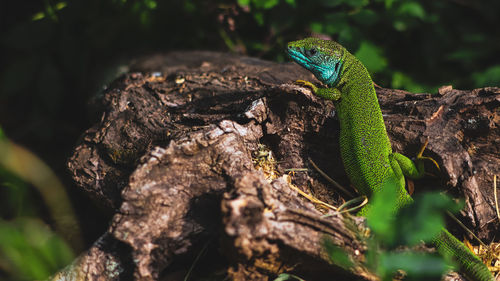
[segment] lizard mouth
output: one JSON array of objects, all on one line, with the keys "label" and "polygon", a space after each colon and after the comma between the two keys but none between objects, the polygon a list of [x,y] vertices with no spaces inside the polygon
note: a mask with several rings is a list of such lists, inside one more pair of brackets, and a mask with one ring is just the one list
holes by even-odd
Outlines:
[{"label": "lizard mouth", "polygon": [[302,66],[308,69],[312,69],[311,65],[314,64],[309,58],[302,53],[299,49],[289,46],[286,50],[286,52],[290,58]]}]

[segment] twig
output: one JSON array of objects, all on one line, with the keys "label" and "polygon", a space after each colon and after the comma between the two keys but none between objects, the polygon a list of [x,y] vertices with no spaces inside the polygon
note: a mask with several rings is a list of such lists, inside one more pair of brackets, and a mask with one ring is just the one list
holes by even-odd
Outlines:
[{"label": "twig", "polygon": [[283,171],[288,172],[306,172],[310,169],[304,168],[289,168],[291,169],[286,169]]},{"label": "twig", "polygon": [[496,175],[494,175],[493,179],[494,187],[493,185],[494,189],[495,204],[497,216],[500,221],[500,214],[498,202],[497,190]]},{"label": "twig", "polygon": [[339,189],[352,198],[356,197],[350,192],[343,187],[331,178],[318,167],[312,160],[313,159],[308,158],[309,161],[312,166],[325,178],[334,185],[335,185],[335,187]]},{"label": "twig", "polygon": [[[368,198],[365,196],[360,196],[346,202],[337,208],[340,213],[344,213],[353,211],[359,209],[364,206],[368,203]],[[344,208],[357,203],[359,203],[357,206],[347,209],[344,210]],[[358,202],[362,201],[361,202],[361,203]]]},{"label": "twig", "polygon": [[449,216],[454,220],[464,229],[470,234],[474,237],[473,238],[477,240],[483,247],[488,247],[468,228],[457,218],[450,212],[448,211],[446,211]]},{"label": "twig", "polygon": [[299,188],[294,185],[290,183],[289,182],[289,187],[293,189],[299,193],[301,195],[312,202],[318,204],[322,205],[327,208],[337,211],[337,208],[312,196],[299,189]]},{"label": "twig", "polygon": [[187,281],[190,275],[199,259],[205,251],[208,246],[210,243],[212,239],[209,239],[205,244],[198,255],[196,257],[191,266],[186,274],[185,278],[184,276],[184,281]]}]

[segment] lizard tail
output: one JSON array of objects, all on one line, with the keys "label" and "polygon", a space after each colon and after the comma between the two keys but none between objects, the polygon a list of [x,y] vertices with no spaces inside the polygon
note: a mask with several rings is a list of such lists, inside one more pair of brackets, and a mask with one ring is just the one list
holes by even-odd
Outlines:
[{"label": "lizard tail", "polygon": [[491,273],[483,262],[462,243],[444,228],[433,242],[439,253],[445,256],[451,256],[458,264],[462,272],[464,272],[469,279],[481,281],[493,281],[494,279]]}]

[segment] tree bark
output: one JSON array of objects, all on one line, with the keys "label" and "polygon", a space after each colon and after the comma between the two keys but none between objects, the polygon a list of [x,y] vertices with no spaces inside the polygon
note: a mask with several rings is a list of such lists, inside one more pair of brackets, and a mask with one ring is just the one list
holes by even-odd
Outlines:
[{"label": "tree bark", "polygon": [[[289,181],[320,199],[337,206],[343,202],[344,194],[334,188],[309,165],[308,158],[314,160],[326,173],[346,187],[350,185],[342,167],[338,147],[338,123],[332,103],[313,96],[308,90],[292,84],[295,79],[315,80],[310,73],[291,63],[280,64],[247,57],[210,52],[176,52],[139,59],[133,64],[131,72],[116,80],[94,103],[95,111],[103,115],[84,135],[67,163],[74,180],[90,196],[115,213],[108,231],[69,268],[54,279],[71,274],[77,279],[96,280],[175,280],[186,275],[229,277],[235,280],[272,280],[281,273],[292,273],[308,280],[377,279],[365,267],[358,266],[347,271],[332,264],[324,250],[323,241],[329,239],[342,248],[355,261],[362,263],[366,248],[360,236],[364,229],[364,218],[347,216],[313,205],[290,187]],[[436,159],[442,169],[428,168],[435,176],[415,182],[416,192],[421,192],[421,186],[447,190],[455,196],[466,198],[461,219],[483,239],[491,239],[500,226],[495,214],[492,179],[500,170],[500,88],[487,88],[464,91],[443,87],[437,95],[412,93],[382,88],[376,88],[394,151],[414,156],[426,138],[430,141],[425,154]],[[256,168],[258,159],[272,159],[277,160],[275,177]],[[287,173],[290,168],[309,168],[306,172]],[[460,229],[452,225],[450,230],[460,234]],[[190,266],[196,268],[192,273],[187,273]]]}]

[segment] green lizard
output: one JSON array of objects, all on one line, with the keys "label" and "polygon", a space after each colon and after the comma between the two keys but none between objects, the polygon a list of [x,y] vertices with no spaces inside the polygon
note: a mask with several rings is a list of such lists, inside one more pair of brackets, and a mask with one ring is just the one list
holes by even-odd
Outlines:
[{"label": "green lizard", "polygon": [[[288,43],[287,50],[288,55],[297,63],[313,73],[323,83],[329,88],[319,88],[307,81],[297,80],[299,84],[310,87],[317,96],[334,101],[340,124],[340,147],[341,157],[347,174],[353,184],[361,194],[369,196],[380,190],[384,182],[389,181],[397,182],[399,186],[398,199],[398,208],[413,202],[410,196],[405,189],[405,176],[414,179],[421,178],[424,174],[423,160],[428,158],[422,156],[423,148],[418,154],[415,162],[401,154],[392,152],[391,144],[387,133],[372,80],[367,70],[359,60],[337,42],[315,38],[307,38],[301,40]],[[458,263],[462,271],[470,278],[477,281],[491,281],[493,277],[486,265],[447,230],[443,229],[433,242],[440,253],[444,255],[451,255]]]}]

